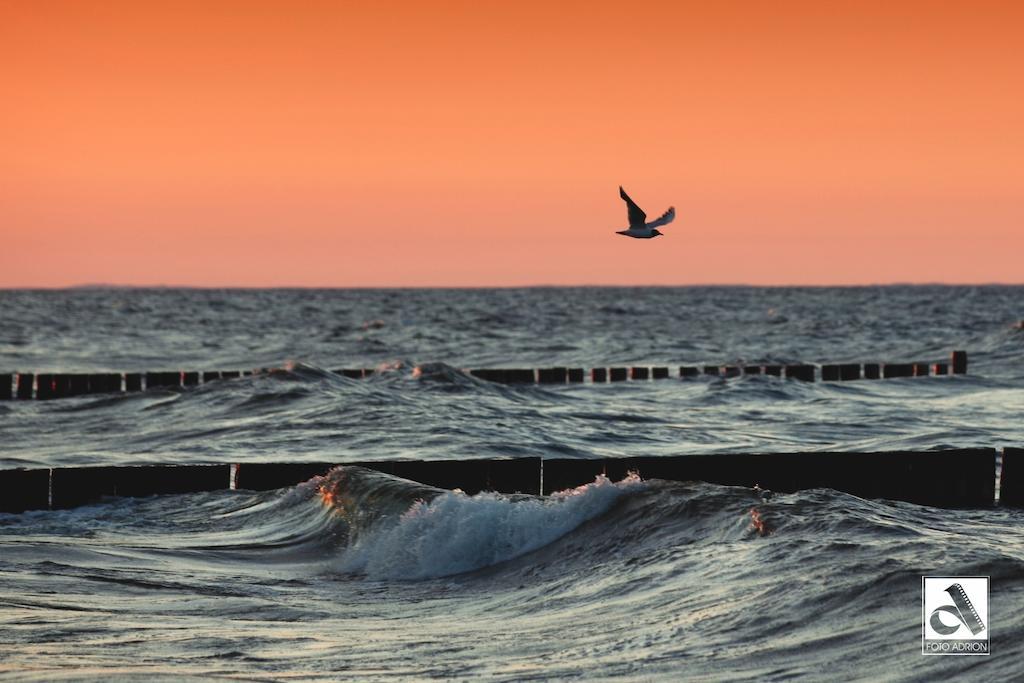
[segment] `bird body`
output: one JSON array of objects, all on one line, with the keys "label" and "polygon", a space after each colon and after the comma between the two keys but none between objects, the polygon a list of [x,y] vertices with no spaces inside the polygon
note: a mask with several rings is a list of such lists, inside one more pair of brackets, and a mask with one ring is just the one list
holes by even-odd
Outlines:
[{"label": "bird body", "polygon": [[623,235],[635,238],[647,239],[662,235],[664,234],[654,228],[642,227],[640,228],[632,228],[624,230],[616,231],[617,234]]},{"label": "bird body", "polygon": [[674,207],[670,207],[662,216],[651,222],[646,222],[646,213],[638,207],[620,185],[620,197],[626,202],[629,222],[629,227],[625,230],[616,231],[619,234],[635,238],[647,239],[663,235],[657,228],[671,222],[675,217]]}]

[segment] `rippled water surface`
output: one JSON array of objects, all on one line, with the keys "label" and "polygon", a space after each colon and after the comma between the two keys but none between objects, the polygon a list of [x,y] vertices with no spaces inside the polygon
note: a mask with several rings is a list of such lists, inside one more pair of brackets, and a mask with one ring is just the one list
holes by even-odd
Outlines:
[{"label": "rippled water surface", "polygon": [[[819,490],[765,497],[750,489],[650,480],[603,481],[549,498],[448,493],[349,466],[321,479],[269,492],[229,491],[132,499],[109,498],[75,510],[0,515],[0,674],[14,678],[320,680],[402,678],[533,680],[575,678],[787,680],[806,678],[933,680],[953,675],[1003,681],[1024,673],[1024,546],[1021,514],[1012,510],[940,510]],[[648,456],[735,452],[1024,446],[1024,287],[717,288],[457,290],[96,290],[0,292],[0,356],[4,371],[118,371],[283,368],[278,372],[194,387],[38,402],[0,402],[0,467],[174,463],[327,461],[340,464],[395,459]],[[503,386],[474,379],[464,369],[483,367],[695,365],[731,363],[941,361],[955,348],[969,351],[968,375],[812,384],[762,376],[553,386]],[[921,574],[991,576],[991,657],[921,656]],[[368,380],[347,379],[332,369],[375,368]],[[766,536],[752,529],[753,513],[768,523]]]}]

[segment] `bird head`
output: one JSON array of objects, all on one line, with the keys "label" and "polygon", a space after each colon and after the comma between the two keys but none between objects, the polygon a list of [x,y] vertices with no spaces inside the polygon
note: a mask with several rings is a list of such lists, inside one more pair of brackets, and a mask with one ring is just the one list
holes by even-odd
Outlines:
[{"label": "bird head", "polygon": [[653,229],[652,233],[652,237],[656,236],[660,236],[664,234],[659,231],[660,230],[654,229]]}]

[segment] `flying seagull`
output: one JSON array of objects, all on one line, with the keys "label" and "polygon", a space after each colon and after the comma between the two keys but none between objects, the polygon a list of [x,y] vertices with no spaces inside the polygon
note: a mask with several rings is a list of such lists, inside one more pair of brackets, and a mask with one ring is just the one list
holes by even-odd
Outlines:
[{"label": "flying seagull", "polygon": [[655,228],[669,224],[675,217],[674,207],[670,207],[662,216],[650,223],[646,223],[646,213],[638,207],[620,185],[620,197],[626,202],[628,210],[629,228],[616,233],[635,238],[651,238],[664,234]]}]

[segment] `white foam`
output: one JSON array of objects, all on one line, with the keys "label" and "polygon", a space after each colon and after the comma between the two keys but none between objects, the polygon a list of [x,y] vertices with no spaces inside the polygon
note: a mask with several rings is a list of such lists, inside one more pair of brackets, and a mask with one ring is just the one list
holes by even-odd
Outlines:
[{"label": "white foam", "polygon": [[394,524],[371,531],[346,550],[337,567],[340,571],[363,573],[373,579],[420,579],[451,575],[473,570],[513,558],[546,545],[607,510],[626,489],[641,485],[639,477],[633,474],[615,484],[601,475],[593,483],[554,494],[550,497],[513,500],[499,494],[485,493],[469,496],[459,492],[445,493],[429,502],[418,501]]}]

